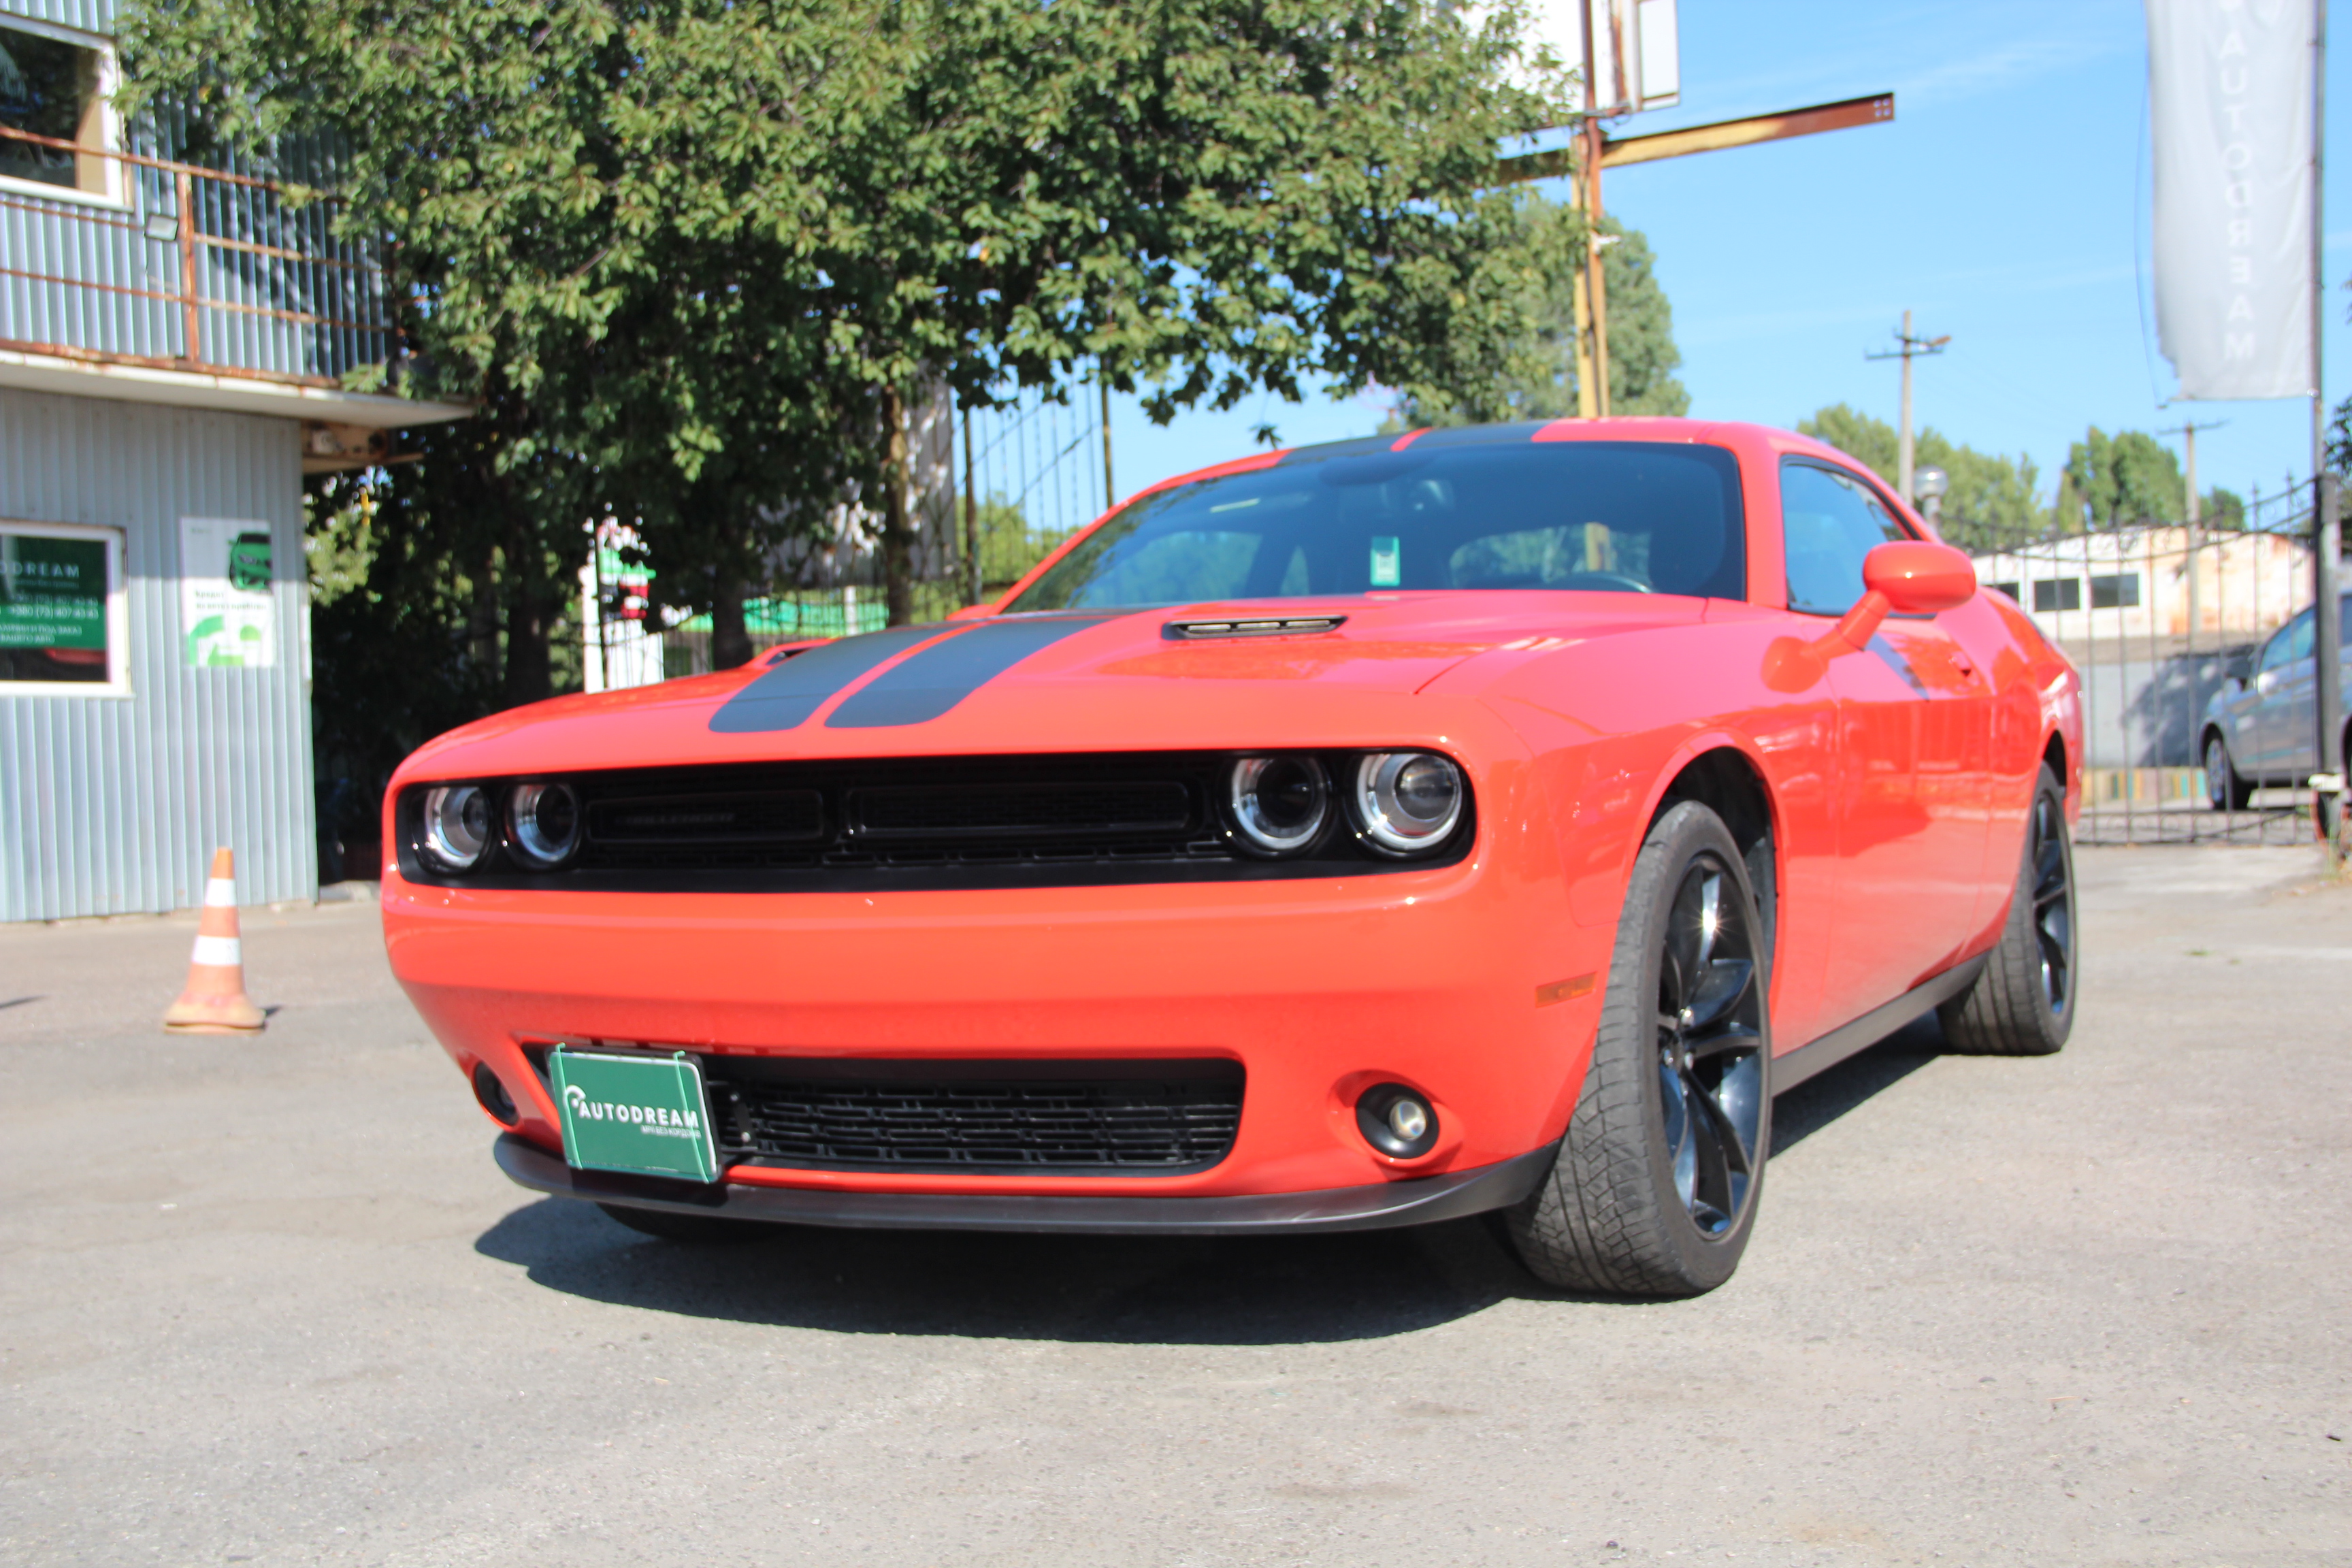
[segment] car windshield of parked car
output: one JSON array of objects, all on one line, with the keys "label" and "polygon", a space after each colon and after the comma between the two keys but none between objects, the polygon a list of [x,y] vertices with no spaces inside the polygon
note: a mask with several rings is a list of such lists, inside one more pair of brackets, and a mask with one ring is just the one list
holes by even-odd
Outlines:
[{"label": "car windshield of parked car", "polygon": [[1013,611],[1160,606],[1218,600],[1321,597],[1393,590],[1553,589],[1740,598],[1747,589],[1738,459],[1726,448],[1677,443],[1560,442],[1444,446],[1288,459],[1269,468],[1182,485],[1133,502],[1084,540],[1008,606]]}]

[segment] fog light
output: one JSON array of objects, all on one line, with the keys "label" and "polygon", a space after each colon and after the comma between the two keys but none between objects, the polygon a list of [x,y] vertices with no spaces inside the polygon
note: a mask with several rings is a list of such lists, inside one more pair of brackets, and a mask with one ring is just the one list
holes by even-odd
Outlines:
[{"label": "fog light", "polygon": [[1408,1097],[1399,1099],[1391,1104],[1386,1118],[1389,1126],[1398,1138],[1409,1142],[1419,1141],[1427,1131],[1429,1122],[1427,1108],[1416,1100]]},{"label": "fog light", "polygon": [[1357,1117],[1360,1131],[1376,1150],[1395,1159],[1413,1159],[1428,1152],[1436,1145],[1439,1131],[1436,1115],[1426,1099],[1415,1091],[1396,1084],[1383,1084],[1368,1090],[1357,1102]]},{"label": "fog light", "polygon": [[473,1088],[483,1109],[503,1126],[511,1127],[519,1121],[519,1111],[498,1075],[485,1063],[478,1063],[472,1074]]}]

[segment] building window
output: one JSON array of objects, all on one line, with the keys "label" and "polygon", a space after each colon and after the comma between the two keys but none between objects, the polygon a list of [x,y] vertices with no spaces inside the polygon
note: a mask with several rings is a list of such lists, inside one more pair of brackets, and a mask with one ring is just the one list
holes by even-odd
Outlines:
[{"label": "building window", "polygon": [[2078,610],[2081,606],[2081,580],[2077,578],[2039,580],[2033,584],[2033,610],[2038,613]]},{"label": "building window", "polygon": [[2020,583],[2013,581],[1994,581],[1982,585],[1987,589],[2003,594],[2013,601],[2019,599]]},{"label": "building window", "polygon": [[2092,607],[2095,609],[2135,607],[2140,604],[2140,580],[2138,573],[2107,575],[2095,575],[2091,577]]},{"label": "building window", "polygon": [[116,146],[108,100],[115,81],[113,53],[94,38],[15,17],[0,20],[0,128],[72,144],[63,147],[0,136],[0,181],[43,188],[45,192],[111,201],[121,199],[121,183],[115,161],[100,155]]},{"label": "building window", "polygon": [[0,521],[0,696],[122,695],[128,692],[121,534],[112,529]]}]

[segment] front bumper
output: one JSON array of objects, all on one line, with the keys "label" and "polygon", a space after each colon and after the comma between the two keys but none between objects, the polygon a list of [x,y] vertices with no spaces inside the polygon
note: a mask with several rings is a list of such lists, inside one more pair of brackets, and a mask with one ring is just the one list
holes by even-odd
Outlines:
[{"label": "front bumper", "polygon": [[765,1186],[730,1182],[708,1187],[572,1168],[527,1140],[510,1133],[498,1138],[494,1153],[500,1169],[519,1185],[550,1194],[637,1208],[772,1223],[857,1228],[951,1229],[1072,1234],[1296,1235],[1420,1225],[1507,1207],[1533,1192],[1555,1162],[1556,1143],[1481,1169],[1323,1191],[1224,1196],[1171,1197],[959,1193],[881,1193]]}]

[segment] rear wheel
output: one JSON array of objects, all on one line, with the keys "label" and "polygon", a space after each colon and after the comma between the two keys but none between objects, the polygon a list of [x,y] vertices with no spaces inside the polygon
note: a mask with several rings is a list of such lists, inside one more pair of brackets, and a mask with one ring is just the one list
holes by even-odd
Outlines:
[{"label": "rear wheel", "polygon": [[1686,801],[1661,816],[1646,837],[1627,891],[1591,1067],[1554,1167],[1534,1194],[1503,1216],[1515,1249],[1532,1273],[1553,1286],[1650,1298],[1701,1294],[1728,1279],[1746,1247],[1760,1193],[1769,1140],[1769,1049],[1759,920],[1740,854],[1721,820],[1705,805]]},{"label": "rear wheel", "polygon": [[2252,784],[2239,775],[2234,768],[2226,742],[2219,731],[2208,734],[2204,750],[2204,770],[2209,803],[2213,810],[2242,810],[2247,808],[2253,788]]},{"label": "rear wheel", "polygon": [[2021,870],[2000,941],[1968,993],[1941,1005],[1940,1016],[1948,1044],[1958,1051],[1979,1054],[2044,1055],[2060,1051],[2071,1033],[2076,978],[2075,903],[2070,844],[2061,790],[2046,765],[2042,771],[2030,816]]},{"label": "rear wheel", "polygon": [[604,1203],[595,1205],[614,1221],[638,1233],[667,1241],[696,1245],[738,1245],[773,1237],[776,1227],[761,1222]]}]

